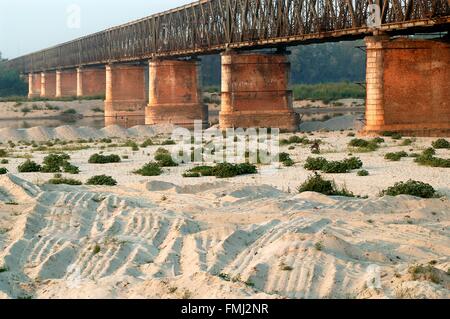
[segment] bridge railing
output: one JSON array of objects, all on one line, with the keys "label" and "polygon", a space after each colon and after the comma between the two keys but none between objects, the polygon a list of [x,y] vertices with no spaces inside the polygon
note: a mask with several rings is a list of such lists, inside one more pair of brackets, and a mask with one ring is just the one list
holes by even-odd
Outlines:
[{"label": "bridge railing", "polygon": [[128,61],[144,59],[154,56],[175,55],[182,56],[201,52],[206,53],[221,50],[232,44],[247,46],[251,43],[256,44],[275,39],[285,38],[288,43],[290,37],[295,37],[366,28],[370,5],[376,4],[380,7],[381,21],[383,25],[421,20],[431,20],[450,16],[449,1],[445,0],[201,0],[191,4],[125,24],[47,49],[8,61],[8,66],[25,73],[36,71],[73,67],[80,65],[107,63],[117,61]]}]

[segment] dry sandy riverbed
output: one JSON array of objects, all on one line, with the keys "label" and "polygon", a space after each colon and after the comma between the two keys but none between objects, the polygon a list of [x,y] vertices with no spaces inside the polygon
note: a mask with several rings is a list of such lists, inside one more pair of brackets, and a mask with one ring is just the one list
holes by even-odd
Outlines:
[{"label": "dry sandy riverbed", "polygon": [[[80,167],[80,174],[73,177],[84,182],[93,175],[108,174],[118,180],[118,186],[109,187],[45,185],[52,174],[17,172],[17,165],[23,162],[26,153],[39,163],[49,152],[37,151],[16,143],[6,167],[11,174],[0,176],[0,286],[0,297],[69,298],[312,298],[449,298],[450,238],[450,169],[418,166],[410,157],[397,162],[389,162],[384,159],[384,153],[396,151],[418,152],[430,146],[432,138],[419,138],[410,146],[399,146],[403,142],[387,138],[376,152],[353,154],[361,158],[370,175],[360,178],[356,173],[323,175],[366,199],[331,197],[315,193],[297,193],[296,189],[311,173],[302,167],[311,152],[307,146],[296,145],[293,150],[284,145],[280,151],[289,152],[296,163],[293,167],[276,168],[260,166],[258,174],[225,179],[211,177],[185,178],[181,176],[192,164],[166,169],[160,177],[143,177],[131,172],[152,160],[158,145],[142,148],[134,152],[129,148],[109,146],[103,143],[88,143],[89,149],[70,152],[71,163]],[[379,191],[409,178],[432,184],[444,196],[434,199],[420,199],[409,196],[379,197]],[[349,131],[315,133],[308,138],[322,139],[321,154],[329,160],[348,158]],[[129,156],[120,163],[100,165],[86,163],[89,156],[100,151]],[[423,265],[427,273],[413,275],[411,271],[416,265]],[[116,128],[102,130],[102,136],[119,134]],[[450,150],[438,150],[438,157],[450,158]],[[128,131],[127,137],[142,142],[142,131],[139,138]],[[152,137],[158,143],[167,137]]]}]

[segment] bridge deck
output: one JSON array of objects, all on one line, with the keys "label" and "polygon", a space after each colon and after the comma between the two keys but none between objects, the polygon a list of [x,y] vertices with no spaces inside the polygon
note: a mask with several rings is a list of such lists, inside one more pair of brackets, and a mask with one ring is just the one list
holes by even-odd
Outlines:
[{"label": "bridge deck", "polygon": [[370,5],[377,4],[380,9],[381,25],[380,30],[394,35],[403,33],[447,31],[450,24],[450,6],[448,0],[201,0],[190,4],[90,35],[53,47],[8,61],[8,66],[25,73],[64,68],[71,68],[81,65],[105,64],[113,62],[138,61],[154,57],[202,55],[215,53],[228,49],[249,49],[317,42],[325,42],[352,39],[360,39],[374,31],[367,26]]}]

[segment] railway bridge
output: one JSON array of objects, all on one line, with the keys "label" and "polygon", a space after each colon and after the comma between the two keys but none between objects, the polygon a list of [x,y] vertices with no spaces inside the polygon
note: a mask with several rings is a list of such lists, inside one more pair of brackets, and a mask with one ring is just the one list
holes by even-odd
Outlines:
[{"label": "railway bridge", "polygon": [[[222,70],[220,126],[224,128],[233,127],[275,127],[294,132],[298,127],[298,119],[292,107],[292,93],[288,88],[290,68],[287,48],[291,46],[326,42],[365,39],[367,56],[366,132],[396,131],[424,135],[437,135],[450,132],[450,52],[449,48],[450,0],[201,0],[168,11],[156,14],[8,61],[7,65],[27,76],[29,84],[29,97],[52,97],[105,95],[105,116],[107,124],[119,120],[140,124],[170,123],[188,126],[200,119],[207,123],[208,112],[202,101],[198,55],[221,54]],[[416,37],[417,34],[442,34],[442,37]],[[272,47],[270,53],[259,50]]]}]

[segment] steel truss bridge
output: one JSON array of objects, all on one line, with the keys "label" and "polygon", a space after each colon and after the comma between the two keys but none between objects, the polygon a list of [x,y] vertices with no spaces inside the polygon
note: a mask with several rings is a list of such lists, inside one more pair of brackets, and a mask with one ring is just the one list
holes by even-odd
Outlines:
[{"label": "steel truss bridge", "polygon": [[374,4],[378,5],[381,21],[378,31],[394,35],[422,32],[426,33],[448,31],[450,23],[450,0],[201,0],[193,3],[93,34],[8,61],[7,65],[23,73],[27,73],[76,67],[83,65],[98,65],[117,62],[139,61],[159,57],[182,57],[217,53],[229,49],[246,49],[269,48],[310,43],[358,39],[374,33],[374,29],[367,24]]}]

